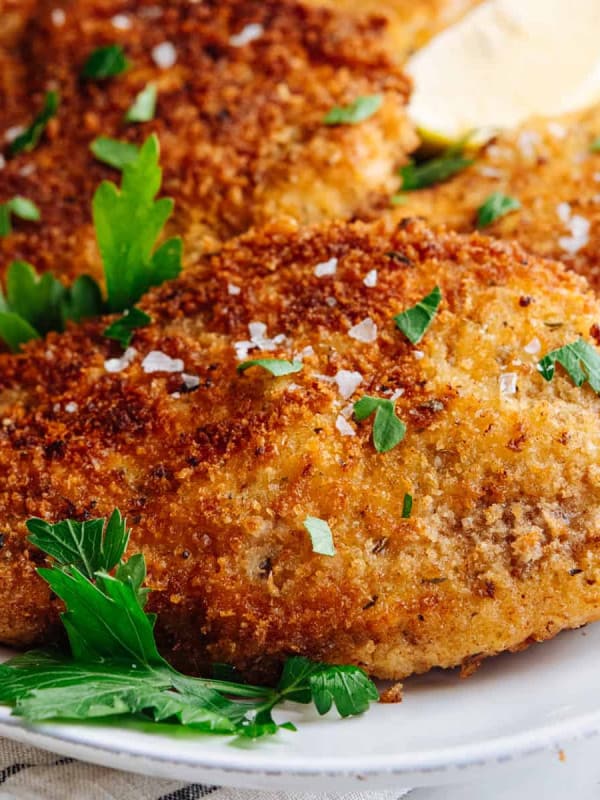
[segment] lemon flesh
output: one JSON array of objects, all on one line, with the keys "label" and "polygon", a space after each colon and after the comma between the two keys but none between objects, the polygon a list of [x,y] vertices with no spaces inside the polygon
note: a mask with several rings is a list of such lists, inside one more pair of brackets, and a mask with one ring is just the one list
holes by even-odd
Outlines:
[{"label": "lemon flesh", "polygon": [[581,109],[600,101],[600,0],[485,0],[458,23],[438,35],[409,60],[408,70],[416,85],[410,105],[410,112],[425,141],[438,146],[459,139],[470,131],[480,128],[495,129],[515,126],[534,114],[548,116]]}]

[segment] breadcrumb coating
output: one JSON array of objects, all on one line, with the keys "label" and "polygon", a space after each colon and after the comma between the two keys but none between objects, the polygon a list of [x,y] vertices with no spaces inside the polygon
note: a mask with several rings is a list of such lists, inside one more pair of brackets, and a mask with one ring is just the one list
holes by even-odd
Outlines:
[{"label": "breadcrumb coating", "polygon": [[[131,552],[145,552],[161,650],[181,668],[203,672],[212,661],[230,662],[248,674],[266,676],[289,654],[361,665],[374,676],[396,679],[437,666],[472,665],[488,655],[517,648],[600,617],[600,400],[587,385],[577,388],[561,368],[548,384],[535,367],[540,356],[578,337],[596,337],[600,306],[581,278],[512,245],[482,237],[433,232],[418,221],[392,226],[337,223],[308,229],[282,222],[235,240],[147,296],[141,304],[155,321],[137,332],[127,356],[101,334],[107,320],[92,321],[27,345],[24,355],[0,355],[0,641],[21,647],[56,640],[59,605],[35,571],[45,557],[26,543],[25,521],[34,515],[50,520],[107,515],[118,506],[133,528]],[[354,422],[350,406],[364,394],[396,399],[396,412],[408,427],[404,440],[386,454],[374,451],[371,419]],[[442,306],[419,345],[410,345],[392,319],[437,286],[441,286]],[[302,358],[303,370],[277,379],[258,368],[239,374],[235,367],[246,357]],[[314,553],[303,523],[308,515],[328,521],[337,553],[332,558]],[[375,340],[349,333],[366,319]],[[401,518],[404,494],[414,497],[412,516]],[[361,378],[351,395],[344,370]]]},{"label": "breadcrumb coating", "polygon": [[[44,93],[50,86],[59,89],[62,99],[58,116],[51,121],[37,150],[11,158],[0,175],[0,203],[18,194],[32,199],[42,211],[40,224],[16,220],[14,234],[0,240],[0,271],[18,257],[67,278],[86,272],[100,277],[99,258],[91,224],[91,198],[101,179],[119,180],[118,172],[97,162],[89,151],[90,142],[99,135],[140,143],[153,131],[160,137],[164,170],[163,193],[176,199],[170,232],[182,234],[191,259],[252,226],[282,215],[305,222],[352,217],[393,192],[395,170],[418,141],[404,111],[411,84],[385,54],[380,43],[379,23],[324,9],[309,9],[295,1],[219,0],[194,4],[177,0],[158,5],[150,0],[74,0],[70,2],[42,2],[29,24],[21,56],[28,70],[27,104],[21,104],[19,123],[27,124],[42,106]],[[121,43],[132,66],[126,73],[102,82],[81,80],[81,67],[96,48]],[[377,113],[360,124],[335,127],[322,124],[327,110],[370,94],[380,94],[384,101]],[[159,89],[156,119],[142,124],[126,124],[123,117],[137,95],[151,81]],[[0,136],[10,125],[0,111]]]},{"label": "breadcrumb coating", "polygon": [[520,200],[521,209],[506,216],[486,228],[485,232],[499,238],[517,241],[533,254],[558,260],[586,277],[596,291],[600,291],[600,149],[592,150],[591,145],[600,135],[600,105],[588,110],[554,119],[534,118],[516,130],[499,135],[488,145],[472,167],[446,183],[423,190],[406,193],[407,202],[393,212],[394,218],[424,216],[433,224],[444,224],[455,230],[468,232],[476,227],[478,209],[492,192],[500,192]]},{"label": "breadcrumb coating", "polygon": [[467,12],[482,0],[303,0],[307,4],[321,7],[325,6],[346,11],[357,16],[376,16],[386,23],[382,27],[382,40],[391,57],[402,62],[437,33],[456,22]]}]

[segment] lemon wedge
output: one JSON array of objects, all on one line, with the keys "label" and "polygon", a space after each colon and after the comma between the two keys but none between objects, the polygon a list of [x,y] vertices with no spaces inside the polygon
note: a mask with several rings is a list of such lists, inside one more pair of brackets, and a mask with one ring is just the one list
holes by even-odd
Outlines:
[{"label": "lemon wedge", "polygon": [[407,67],[415,86],[409,110],[426,144],[438,149],[458,139],[474,129],[495,129],[514,126],[534,115],[550,116],[581,109],[600,101],[600,0],[486,0],[456,24],[439,34],[409,60]]}]

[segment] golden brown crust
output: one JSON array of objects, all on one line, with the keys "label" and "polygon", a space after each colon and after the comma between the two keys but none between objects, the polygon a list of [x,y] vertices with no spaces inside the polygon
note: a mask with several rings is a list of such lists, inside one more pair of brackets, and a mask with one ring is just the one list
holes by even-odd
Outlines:
[{"label": "golden brown crust", "polygon": [[[98,134],[139,142],[155,131],[161,141],[164,170],[163,192],[177,201],[171,229],[184,236],[190,259],[254,224],[285,214],[305,222],[352,216],[393,191],[395,169],[417,142],[404,111],[410,82],[380,49],[378,23],[322,9],[307,9],[292,0],[157,3],[126,0],[84,0],[62,3],[44,1],[29,28],[23,58],[29,69],[27,92],[31,98],[19,121],[26,123],[40,107],[47,87],[59,87],[63,102],[37,151],[14,158],[0,174],[0,202],[17,194],[32,198],[41,209],[42,223],[15,222],[15,234],[0,241],[0,262],[3,267],[13,258],[25,258],[38,267],[69,277],[86,272],[100,274],[98,256],[90,223],[92,193],[103,178],[118,180],[117,172],[97,162],[89,152],[89,144]],[[109,43],[122,43],[133,66],[127,73],[108,81],[83,83],[78,74],[91,51]],[[385,97],[381,110],[360,125],[333,128],[321,124],[329,108],[375,92]],[[156,82],[159,94],[156,120],[144,124],[126,125],[122,118],[138,92],[150,81]],[[166,42],[174,47],[177,62],[169,68],[158,67],[152,49]],[[244,46],[233,46],[230,40],[250,23],[263,25],[263,34]]]},{"label": "golden brown crust", "polygon": [[402,62],[437,33],[460,19],[466,13],[482,0],[303,0],[307,5],[324,6],[346,11],[357,16],[365,17],[370,15],[381,19],[381,38],[391,57]]},{"label": "golden brown crust", "polygon": [[408,202],[393,213],[394,218],[424,216],[433,224],[444,224],[455,230],[467,232],[476,228],[477,209],[491,193],[498,191],[519,199],[523,207],[489,226],[485,232],[503,239],[515,240],[537,255],[558,260],[586,277],[596,291],[600,291],[600,152],[591,152],[590,146],[600,133],[600,105],[586,111],[554,119],[532,119],[516,130],[502,134],[488,146],[472,167],[443,185],[407,194]]},{"label": "golden brown crust", "polygon": [[[24,356],[0,356],[0,531],[0,641],[24,645],[53,638],[58,608],[32,570],[41,556],[25,544],[25,520],[33,515],[51,519],[105,515],[118,505],[133,527],[132,549],[146,554],[161,647],[181,667],[196,670],[217,659],[245,669],[267,670],[288,653],[361,664],[377,676],[395,678],[516,647],[600,616],[599,472],[598,465],[600,399],[586,386],[578,389],[562,371],[547,384],[535,368],[540,354],[590,332],[600,308],[579,278],[512,246],[477,236],[436,235],[412,222],[397,230],[355,224],[303,229],[277,224],[238,240],[149,295],[142,304],[156,321],[135,335],[136,356],[121,372],[106,372],[105,359],[120,355],[117,346],[100,336],[105,322],[91,322],[29,345]],[[366,393],[389,398],[394,391],[408,433],[402,443],[387,454],[376,454],[371,442],[372,421],[348,422],[356,436],[343,435],[335,424],[347,405]],[[276,380],[260,369],[237,375],[235,344],[248,339],[250,322],[264,322],[267,337],[285,336],[261,355],[288,358],[304,351],[302,372]],[[392,316],[421,298],[439,283],[444,303],[421,344],[413,348],[394,327]],[[199,389],[185,393],[181,373],[143,372],[142,359],[155,349],[182,360],[185,372],[199,377]],[[332,558],[314,554],[302,521],[308,514],[329,520],[338,554]],[[333,378],[342,369],[360,372],[363,381],[352,398],[343,399]],[[377,326],[377,341],[366,344],[350,337],[348,329],[368,316]],[[314,265],[337,257],[336,275],[317,278]],[[518,391],[513,395],[500,392],[500,376],[514,373]],[[404,493],[415,497],[412,518],[400,518]],[[365,288],[364,277],[376,268],[377,286]],[[524,350],[537,338],[540,352]]]}]

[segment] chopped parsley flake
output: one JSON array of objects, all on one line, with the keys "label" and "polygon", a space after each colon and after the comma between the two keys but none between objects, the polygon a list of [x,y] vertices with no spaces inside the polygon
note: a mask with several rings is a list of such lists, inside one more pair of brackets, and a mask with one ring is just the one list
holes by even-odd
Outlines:
[{"label": "chopped parsley flake", "polygon": [[133,103],[126,113],[125,118],[126,122],[136,122],[138,123],[150,121],[154,118],[155,114],[157,98],[157,89],[155,84],[149,83],[136,97]]},{"label": "chopped parsley flake", "polygon": [[581,386],[587,381],[596,393],[600,393],[600,355],[590,344],[581,338],[560,348],[553,350],[541,359],[538,364],[538,368],[545,380],[550,381],[554,378],[556,362],[560,364],[567,372],[577,387]]},{"label": "chopped parsley flake", "polygon": [[493,192],[480,207],[477,212],[477,224],[480,229],[489,225],[513,211],[517,210],[521,208],[521,204],[519,200],[499,192]]},{"label": "chopped parsley flake", "polygon": [[127,70],[129,66],[129,62],[126,57],[122,46],[117,44],[113,44],[96,49],[91,53],[83,67],[81,74],[84,79],[93,80],[101,80],[116,76]]},{"label": "chopped parsley flake", "polygon": [[30,200],[21,196],[16,196],[7,202],[0,204],[0,237],[7,236],[12,232],[11,215],[27,221],[40,221],[40,212],[36,205]]},{"label": "chopped parsley flake", "polygon": [[126,166],[134,161],[139,155],[140,149],[137,145],[107,137],[101,136],[93,140],[90,146],[90,150],[97,159],[117,169],[121,170]]},{"label": "chopped parsley flake", "polygon": [[465,143],[464,139],[451,147],[442,155],[420,163],[412,162],[400,168],[399,173],[402,179],[401,188],[403,192],[425,188],[443,182],[473,164],[473,159],[464,156],[463,151]]},{"label": "chopped parsley flake", "polygon": [[303,367],[303,363],[296,361],[291,361],[282,359],[268,358],[263,359],[254,359],[243,362],[237,366],[237,372],[243,372],[252,367],[261,367],[277,377],[299,372]]},{"label": "chopped parsley flake", "polygon": [[596,153],[600,152],[600,136],[597,136],[591,143],[589,148],[590,152]]},{"label": "chopped parsley flake", "polygon": [[344,106],[335,106],[324,116],[323,123],[327,125],[333,126],[349,124],[357,124],[367,119],[376,113],[382,105],[383,97],[378,94],[373,95],[361,96],[348,105]]},{"label": "chopped parsley flake", "polygon": [[235,672],[219,673],[220,678],[191,678],[176,671],[159,655],[154,636],[155,615],[145,612],[149,589],[145,588],[146,566],[141,552],[124,560],[130,532],[117,509],[106,523],[106,519],[66,520],[53,524],[37,519],[29,520],[30,541],[54,560],[53,566],[37,569],[40,576],[63,602],[66,610],[61,615],[70,645],[70,654],[34,652],[21,655],[0,666],[0,702],[13,707],[13,713],[33,723],[54,718],[84,721],[123,716],[150,724],[162,721],[161,732],[184,729],[207,734],[223,734],[254,738],[275,734],[281,728],[296,730],[290,723],[276,724],[270,712],[284,700],[314,704],[319,714],[326,714],[334,704],[341,717],[363,713],[379,697],[375,686],[361,669],[353,666],[329,665],[294,656],[286,661],[279,683],[274,689],[235,682]]},{"label": "chopped parsley flake", "polygon": [[332,556],[336,554],[332,533],[329,524],[324,520],[311,516],[307,516],[303,523],[311,538],[313,552],[323,555]]},{"label": "chopped parsley flake", "polygon": [[413,502],[413,497],[409,493],[405,493],[403,501],[402,516],[405,519],[410,518],[412,512]]},{"label": "chopped parsley flake", "polygon": [[414,306],[399,314],[394,317],[395,322],[397,326],[409,340],[413,344],[418,344],[421,340],[429,327],[439,307],[442,297],[440,288],[437,285],[431,292]]},{"label": "chopped parsley flake", "polygon": [[143,144],[136,159],[124,166],[121,190],[111,182],[103,181],[95,192],[93,200],[93,216],[97,239],[103,263],[108,296],[107,303],[110,311],[122,311],[133,306],[148,289],[178,276],[181,270],[182,243],[179,237],[169,238],[154,251],[155,243],[172,211],[173,201],[167,198],[154,199],[161,185],[162,171],[159,165],[159,141],[153,134]]},{"label": "chopped parsley flake", "polygon": [[373,443],[377,452],[384,453],[392,449],[402,441],[406,432],[406,426],[395,414],[395,402],[389,399],[377,398],[366,395],[353,405],[354,416],[358,421],[362,421],[374,413],[375,417],[373,427]]},{"label": "chopped parsley flake", "polygon": [[103,331],[103,335],[109,338],[117,341],[126,349],[130,343],[135,329],[147,326],[153,320],[150,316],[140,309],[134,306],[130,309],[125,311],[122,316],[110,325]]},{"label": "chopped parsley flake", "polygon": [[19,153],[32,151],[37,145],[50,119],[56,115],[60,100],[58,91],[53,90],[46,93],[42,111],[36,116],[30,126],[12,141],[9,147],[9,154],[14,156]]}]

